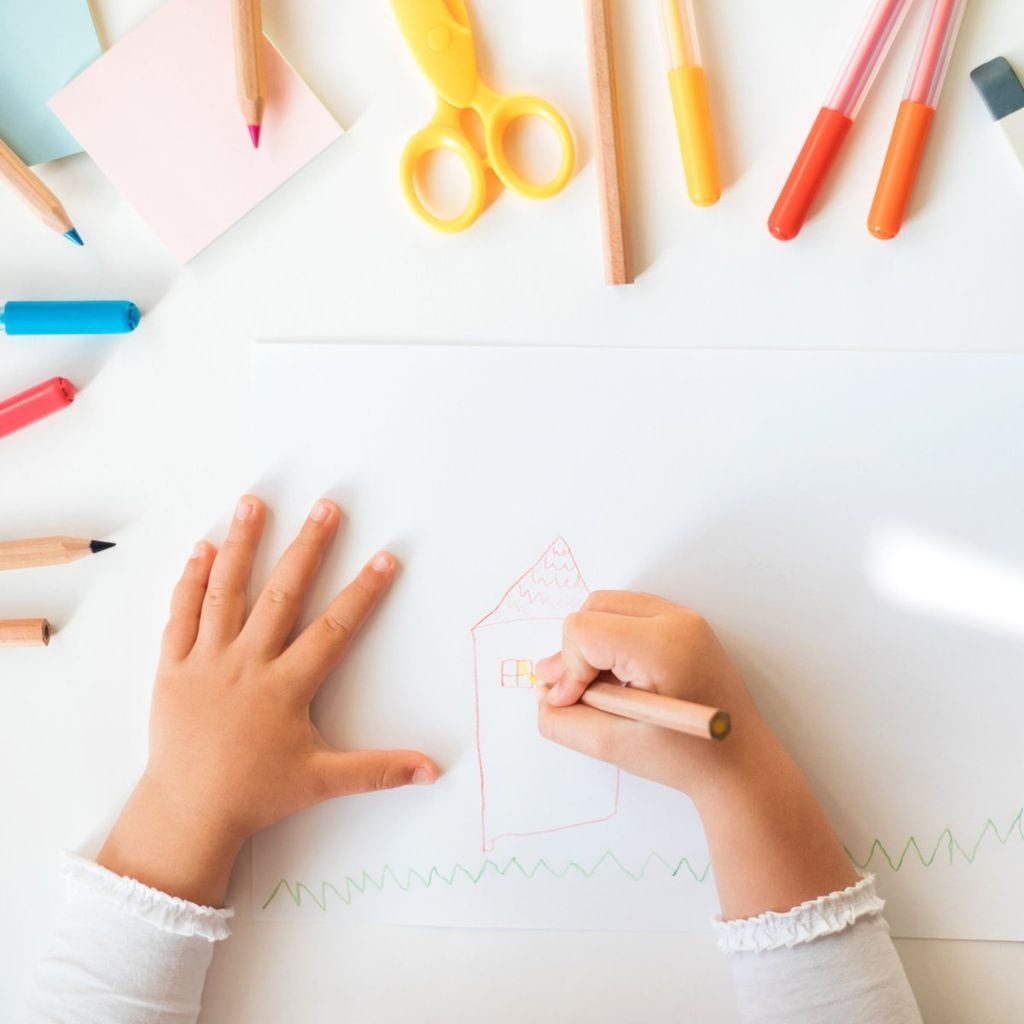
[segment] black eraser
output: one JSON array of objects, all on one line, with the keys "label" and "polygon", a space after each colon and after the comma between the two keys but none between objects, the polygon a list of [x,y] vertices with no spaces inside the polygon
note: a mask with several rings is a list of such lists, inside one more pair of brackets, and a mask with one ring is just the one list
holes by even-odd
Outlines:
[{"label": "black eraser", "polygon": [[1024,107],[1024,87],[1011,66],[1005,57],[997,57],[974,69],[971,73],[971,78],[991,113],[993,118],[998,121]]}]

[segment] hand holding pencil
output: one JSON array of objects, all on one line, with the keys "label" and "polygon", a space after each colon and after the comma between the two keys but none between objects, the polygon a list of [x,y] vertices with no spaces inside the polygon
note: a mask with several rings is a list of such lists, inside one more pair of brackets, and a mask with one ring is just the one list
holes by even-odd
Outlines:
[{"label": "hand holding pencil", "polygon": [[658,597],[630,592],[595,592],[580,611],[564,620],[562,651],[536,664],[536,672],[542,692],[538,726],[545,737],[582,753],[611,762],[631,773],[690,793],[714,765],[732,757],[734,737],[722,744],[697,742],[694,737],[724,739],[736,723],[741,746],[761,719],[743,682],[709,625],[699,615]]}]

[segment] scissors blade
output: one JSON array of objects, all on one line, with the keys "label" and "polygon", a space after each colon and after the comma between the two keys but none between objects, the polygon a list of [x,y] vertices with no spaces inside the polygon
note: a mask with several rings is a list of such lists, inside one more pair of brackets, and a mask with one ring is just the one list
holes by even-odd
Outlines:
[{"label": "scissors blade", "polygon": [[393,9],[404,36],[417,62],[439,96],[452,105],[461,109],[469,107],[479,83],[473,37],[464,0],[391,0]]}]

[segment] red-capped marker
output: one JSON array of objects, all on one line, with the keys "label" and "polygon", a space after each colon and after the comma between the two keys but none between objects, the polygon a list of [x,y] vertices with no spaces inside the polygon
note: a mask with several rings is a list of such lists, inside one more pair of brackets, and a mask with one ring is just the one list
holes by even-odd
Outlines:
[{"label": "red-capped marker", "polygon": [[73,402],[76,391],[70,381],[61,377],[54,377],[12,397],[0,402],[0,437],[10,434],[68,406]]},{"label": "red-capped marker", "polygon": [[869,18],[836,85],[819,114],[767,223],[771,234],[781,240],[790,240],[799,233],[818,193],[842,146],[899,28],[913,0],[877,0]]}]

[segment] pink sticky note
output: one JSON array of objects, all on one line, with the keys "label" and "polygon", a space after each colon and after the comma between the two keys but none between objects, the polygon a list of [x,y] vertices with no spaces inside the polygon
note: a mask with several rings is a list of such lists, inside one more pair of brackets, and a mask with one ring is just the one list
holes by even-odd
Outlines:
[{"label": "pink sticky note", "polygon": [[181,263],[188,261],[342,134],[342,129],[292,67],[268,41],[264,40],[266,107],[260,149],[254,150],[236,98],[233,43],[230,4],[221,0],[170,0],[51,99],[50,106],[68,129]]}]

